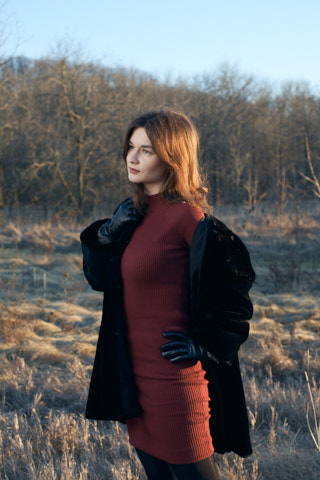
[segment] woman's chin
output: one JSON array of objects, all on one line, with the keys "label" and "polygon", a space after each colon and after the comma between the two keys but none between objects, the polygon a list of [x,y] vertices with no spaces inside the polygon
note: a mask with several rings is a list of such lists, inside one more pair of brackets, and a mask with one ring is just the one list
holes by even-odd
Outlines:
[{"label": "woman's chin", "polygon": [[129,182],[137,184],[138,183],[142,183],[133,175],[129,174],[128,177]]}]

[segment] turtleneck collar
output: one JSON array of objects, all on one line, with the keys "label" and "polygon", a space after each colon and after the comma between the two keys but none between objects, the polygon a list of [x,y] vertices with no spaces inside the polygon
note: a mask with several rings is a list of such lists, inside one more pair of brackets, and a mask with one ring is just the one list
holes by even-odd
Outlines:
[{"label": "turtleneck collar", "polygon": [[158,206],[163,204],[164,202],[161,192],[156,194],[150,195],[145,194],[145,200],[150,210],[151,207],[152,209]]}]

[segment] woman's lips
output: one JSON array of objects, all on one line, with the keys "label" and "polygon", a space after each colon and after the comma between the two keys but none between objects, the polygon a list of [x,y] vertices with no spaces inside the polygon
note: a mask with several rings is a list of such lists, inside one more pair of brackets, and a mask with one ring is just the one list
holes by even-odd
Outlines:
[{"label": "woman's lips", "polygon": [[129,172],[134,174],[139,173],[139,171],[133,168],[129,167]]}]

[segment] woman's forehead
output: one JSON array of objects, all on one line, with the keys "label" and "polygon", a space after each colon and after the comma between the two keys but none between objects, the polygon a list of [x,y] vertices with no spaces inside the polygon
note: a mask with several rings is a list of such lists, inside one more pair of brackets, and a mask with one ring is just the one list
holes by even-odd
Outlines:
[{"label": "woman's forehead", "polygon": [[152,144],[147,134],[145,129],[142,127],[137,127],[132,133],[129,139],[130,141],[131,142],[140,146],[148,147],[152,147]]}]

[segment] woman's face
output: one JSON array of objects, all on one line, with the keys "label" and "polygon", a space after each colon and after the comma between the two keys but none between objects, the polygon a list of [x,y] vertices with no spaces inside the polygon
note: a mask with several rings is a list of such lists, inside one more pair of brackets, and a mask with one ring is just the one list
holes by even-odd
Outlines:
[{"label": "woman's face", "polygon": [[144,187],[145,193],[151,195],[155,194],[159,192],[163,183],[166,169],[166,165],[155,152],[144,128],[140,127],[134,130],[129,140],[129,147],[126,159],[129,181],[136,183],[143,183]]}]

